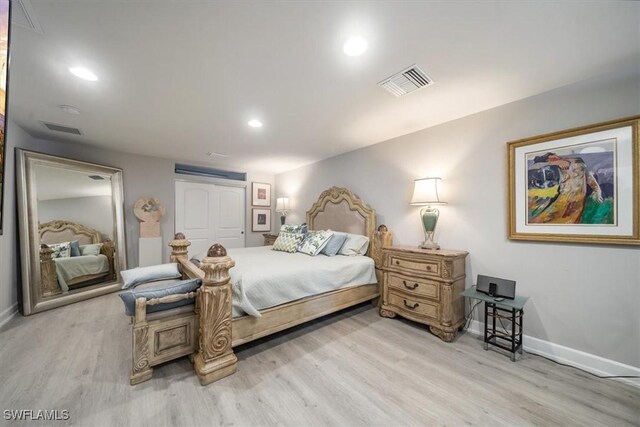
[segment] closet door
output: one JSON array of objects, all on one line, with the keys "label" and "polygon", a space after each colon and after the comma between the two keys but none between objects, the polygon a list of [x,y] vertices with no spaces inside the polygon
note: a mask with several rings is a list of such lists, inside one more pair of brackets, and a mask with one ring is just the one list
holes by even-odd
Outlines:
[{"label": "closet door", "polygon": [[245,192],[246,188],[219,185],[215,185],[215,202],[214,206],[215,228],[215,233],[216,241],[220,243],[227,249],[245,247],[245,226],[246,222],[245,213],[246,212],[245,205],[246,201]]},{"label": "closet door", "polygon": [[214,217],[215,207],[215,186],[211,184],[207,184],[183,181],[176,181],[175,194],[175,232],[183,232],[187,239],[191,240],[191,245],[188,249],[190,255],[195,255],[206,251],[215,240],[215,221]]},{"label": "closet door", "polygon": [[185,181],[176,181],[175,194],[175,232],[183,232],[190,241],[189,254],[194,255],[204,252],[214,243],[220,243],[226,248],[232,248],[245,247],[245,205],[246,201],[245,188]]}]

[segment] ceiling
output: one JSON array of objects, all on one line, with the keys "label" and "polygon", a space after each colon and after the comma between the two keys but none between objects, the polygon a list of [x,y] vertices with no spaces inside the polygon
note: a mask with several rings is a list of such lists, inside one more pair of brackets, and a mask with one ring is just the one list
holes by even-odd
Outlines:
[{"label": "ceiling", "polygon": [[[504,104],[640,62],[640,2],[400,2],[275,2],[135,1],[123,2],[22,0],[36,29],[12,26],[9,107],[9,116],[34,137],[69,140],[110,149],[238,170],[277,173]],[[415,63],[424,70],[436,83],[398,99],[377,86],[377,82]],[[341,46],[350,35],[363,36],[370,46],[362,56],[348,57]],[[76,136],[46,130],[41,120],[79,128],[84,135]],[[75,66],[89,67],[99,78],[96,82],[80,80],[67,70]],[[67,115],[57,107],[64,103],[81,109],[80,115]],[[256,130],[246,124],[255,117],[265,124]],[[228,154],[226,158],[206,157],[207,151]]]},{"label": "ceiling", "polygon": [[89,173],[66,168],[37,165],[35,169],[36,185],[36,196],[38,201],[78,198],[84,197],[111,196],[111,180],[109,176],[103,176],[104,180],[96,180],[89,177],[92,176],[101,176],[93,173]]}]

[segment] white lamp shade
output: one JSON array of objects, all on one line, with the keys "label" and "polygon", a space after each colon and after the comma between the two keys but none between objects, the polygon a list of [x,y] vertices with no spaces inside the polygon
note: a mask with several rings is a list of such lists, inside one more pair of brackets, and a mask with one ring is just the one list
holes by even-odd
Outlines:
[{"label": "white lamp shade", "polygon": [[276,210],[277,212],[281,212],[288,211],[289,209],[289,199],[285,197],[281,197],[283,198],[277,198],[276,205]]},{"label": "white lamp shade", "polygon": [[440,199],[438,188],[441,178],[437,177],[427,177],[429,178],[416,179],[414,182],[414,189],[413,196],[410,203],[412,205],[428,205],[447,204]]}]

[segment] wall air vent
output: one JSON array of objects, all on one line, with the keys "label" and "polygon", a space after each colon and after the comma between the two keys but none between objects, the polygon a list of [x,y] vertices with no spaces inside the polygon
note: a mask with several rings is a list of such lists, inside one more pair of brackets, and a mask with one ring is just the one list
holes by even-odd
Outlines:
[{"label": "wall air vent", "polygon": [[48,129],[54,131],[62,132],[70,134],[78,135],[82,135],[82,133],[79,129],[57,124],[45,122],[40,122]]},{"label": "wall air vent", "polygon": [[427,74],[415,64],[410,67],[379,82],[378,85],[385,89],[397,97],[402,96],[434,83],[432,79],[426,75]]},{"label": "wall air vent", "polygon": [[105,178],[101,176],[97,175],[90,175],[87,177],[93,180],[99,181],[101,180],[105,180]]},{"label": "wall air vent", "polygon": [[32,6],[29,0],[17,0],[12,2],[11,23],[27,29],[43,35],[43,31],[37,19]]}]

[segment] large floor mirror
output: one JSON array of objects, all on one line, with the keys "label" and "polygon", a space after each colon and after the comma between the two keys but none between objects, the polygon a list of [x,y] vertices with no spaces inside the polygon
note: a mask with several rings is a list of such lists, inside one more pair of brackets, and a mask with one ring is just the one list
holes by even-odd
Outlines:
[{"label": "large floor mirror", "polygon": [[120,288],[119,271],[126,269],[126,258],[123,209],[123,177],[120,169],[17,149],[17,178],[23,300],[23,313],[28,315],[111,292]]}]

